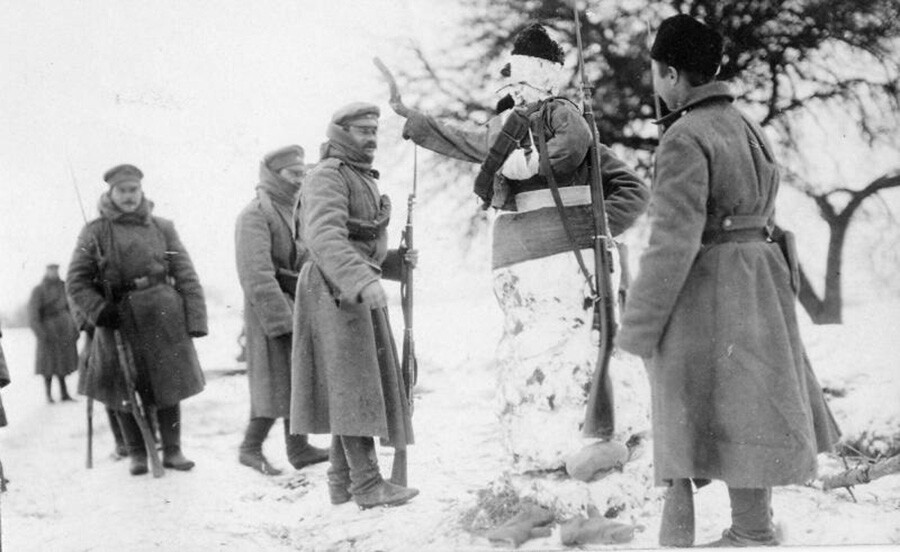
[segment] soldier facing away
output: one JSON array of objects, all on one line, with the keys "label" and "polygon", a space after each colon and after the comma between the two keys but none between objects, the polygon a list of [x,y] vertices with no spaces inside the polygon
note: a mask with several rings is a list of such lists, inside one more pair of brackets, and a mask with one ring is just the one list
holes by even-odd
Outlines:
[{"label": "soldier facing away", "polygon": [[85,379],[85,394],[116,410],[130,456],[130,470],[133,475],[148,473],[146,449],[138,424],[129,409],[130,399],[118,359],[113,330],[118,330],[132,351],[136,370],[135,385],[145,406],[155,408],[163,447],[163,467],[189,471],[195,464],[182,454],[180,401],[201,392],[206,383],[191,339],[207,335],[206,307],[202,288],[190,258],[171,221],[152,215],[153,203],[145,197],[142,187],[143,173],[134,165],[113,166],[104,176],[110,190],[101,195],[98,206],[100,217],[88,223],[80,233],[67,276],[67,291],[73,304],[95,328]]},{"label": "soldier facing away", "polygon": [[59,383],[61,401],[72,401],[66,386],[65,377],[78,369],[78,354],[77,349],[78,331],[74,320],[70,312],[65,290],[65,284],[59,276],[59,264],[48,264],[42,282],[33,289],[28,304],[29,323],[37,339],[36,349],[35,372],[44,378],[47,402],[54,403],[51,388],[54,375]]},{"label": "soldier facing away", "polygon": [[[514,106],[504,97],[499,107],[504,110],[481,126],[448,123],[405,106],[398,93],[390,99],[393,110],[407,119],[402,134],[420,146],[453,158],[480,164],[493,176],[489,186],[474,189],[485,203],[499,210],[493,226],[492,264],[495,295],[505,316],[505,331],[498,349],[500,416],[504,444],[520,470],[547,470],[561,467],[566,456],[585,445],[578,427],[583,419],[596,358],[591,338],[591,312],[583,310],[589,277],[577,261],[572,249],[580,250],[586,266],[593,267],[591,201],[588,154],[592,144],[591,130],[577,105],[558,95],[564,73],[564,52],[540,24],[532,24],[515,37],[508,70],[508,90]],[[602,184],[611,233],[615,236],[626,230],[645,209],[649,194],[643,181],[606,146],[600,144]],[[496,154],[508,139],[509,121],[520,114],[527,118],[522,136],[497,158]],[[549,186],[552,177],[557,185],[562,207],[556,205]],[[568,237],[560,216],[569,219],[575,244]]]},{"label": "soldier facing away", "polygon": [[651,382],[655,477],[657,485],[668,485],[659,544],[690,547],[694,538],[691,480],[701,485],[712,479],[725,481],[730,496],[732,523],[715,546],[778,544],[772,521],[771,487],[804,483],[816,476],[816,453],[829,451],[839,435],[805,357],[796,318],[790,249],[772,234],[775,200],[779,185],[778,167],[770,144],[760,127],[731,105],[734,97],[726,84],[714,81],[722,56],[722,36],[688,15],[677,15],[662,22],[651,51],[653,87],[672,112],[660,121],[666,128],[656,153],[656,169],[650,213],[650,236],[625,310],[616,345],[645,359]]},{"label": "soldier facing away", "polygon": [[390,198],[380,195],[377,183],[378,172],[372,168],[377,142],[379,107],[365,103],[353,103],[335,112],[327,130],[328,141],[322,145],[321,160],[301,186],[297,217],[309,258],[300,273],[294,317],[294,339],[292,363],[291,429],[296,433],[332,433],[328,478],[331,503],[339,504],[354,500],[361,508],[404,503],[418,494],[416,489],[392,484],[382,478],[375,453],[375,435],[389,446],[404,446],[413,442],[409,403],[404,391],[400,362],[389,324],[385,293],[380,282],[381,278],[399,279],[403,261],[415,265],[415,251],[387,250],[386,228],[390,215]]},{"label": "soldier facing away", "polygon": [[294,302],[298,272],[309,255],[302,243],[293,236],[292,211],[295,199],[306,173],[304,150],[299,146],[288,146],[266,155],[260,164],[260,178],[255,197],[237,217],[235,236],[237,271],[244,294],[245,341],[251,406],[250,419],[239,453],[239,462],[267,475],[279,475],[281,471],[271,465],[262,452],[262,446],[276,418],[284,418],[284,433],[288,459],[295,469],[328,460],[328,451],[311,446],[306,435],[291,435],[289,425],[291,390],[291,356]]}]

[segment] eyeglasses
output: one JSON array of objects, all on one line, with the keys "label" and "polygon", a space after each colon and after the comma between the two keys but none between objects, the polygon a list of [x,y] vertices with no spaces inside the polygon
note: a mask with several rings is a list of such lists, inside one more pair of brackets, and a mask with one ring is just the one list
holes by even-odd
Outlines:
[{"label": "eyeglasses", "polygon": [[370,126],[347,125],[348,130],[351,128],[356,130],[360,134],[367,136],[376,136],[378,132],[378,127]]}]

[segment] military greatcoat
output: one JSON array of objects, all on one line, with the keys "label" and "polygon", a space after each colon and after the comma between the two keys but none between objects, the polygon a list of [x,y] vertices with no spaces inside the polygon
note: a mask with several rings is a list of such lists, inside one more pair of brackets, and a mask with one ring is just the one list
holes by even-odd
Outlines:
[{"label": "military greatcoat", "polygon": [[[121,320],[120,333],[132,351],[137,371],[137,385],[145,400],[161,408],[167,408],[203,390],[205,382],[191,337],[207,335],[207,318],[203,290],[190,258],[171,221],[152,215],[152,203],[145,199],[134,213],[124,213],[116,207],[107,193],[102,196],[99,205],[100,217],[86,225],[79,236],[67,276],[67,291],[72,302],[90,324],[94,325],[105,303],[110,300],[118,307]],[[96,327],[84,383],[84,393],[112,408],[125,410],[126,391],[113,332],[110,328]]]},{"label": "military greatcoat", "polygon": [[656,155],[656,176],[650,208],[650,237],[625,309],[617,346],[646,358],[651,382],[655,472],[658,485],[675,478],[718,479],[737,489],[803,483],[816,476],[816,453],[828,450],[837,439],[837,429],[806,359],[798,328],[789,265],[779,245],[762,237],[763,228],[750,229],[749,238],[719,240],[727,217],[755,216],[772,223],[780,178],[772,148],[761,129],[735,109],[726,84],[713,83],[695,88],[682,109],[672,114]]}]

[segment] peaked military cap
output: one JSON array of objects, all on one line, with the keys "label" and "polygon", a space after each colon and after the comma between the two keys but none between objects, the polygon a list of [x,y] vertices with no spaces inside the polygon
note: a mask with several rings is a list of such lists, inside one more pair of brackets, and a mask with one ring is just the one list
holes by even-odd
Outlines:
[{"label": "peaked military cap", "polygon": [[298,145],[290,145],[269,153],[266,157],[266,164],[271,170],[277,172],[284,168],[296,165],[304,165],[305,161],[305,153],[302,147]]},{"label": "peaked military cap", "polygon": [[376,122],[380,115],[380,111],[379,106],[365,102],[353,102],[338,109],[334,114],[332,118],[332,123],[339,125],[345,125],[356,122],[368,120],[374,122]]},{"label": "peaked military cap", "polygon": [[540,58],[559,64],[564,64],[564,54],[562,48],[553,40],[549,36],[545,28],[540,23],[533,23],[520,32],[515,39],[511,55],[515,56],[518,55]]},{"label": "peaked military cap", "polygon": [[666,19],[660,25],[650,53],[652,59],[665,63],[678,69],[694,71],[706,76],[715,75],[721,62],[723,47],[723,39],[720,34],[703,23],[686,14],[679,14]]},{"label": "peaked military cap", "polygon": [[136,166],[129,164],[121,164],[110,169],[104,174],[103,179],[111,186],[128,181],[134,181],[140,183],[144,175]]}]

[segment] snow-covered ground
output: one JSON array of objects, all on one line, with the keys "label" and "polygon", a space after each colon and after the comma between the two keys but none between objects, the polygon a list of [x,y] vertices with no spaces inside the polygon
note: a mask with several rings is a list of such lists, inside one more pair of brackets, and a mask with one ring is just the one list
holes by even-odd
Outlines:
[{"label": "snow-covered ground", "polygon": [[[238,464],[235,457],[249,409],[245,376],[224,374],[234,369],[240,320],[236,308],[213,309],[211,336],[196,342],[210,379],[205,392],[183,403],[185,452],[198,463],[191,473],[168,471],[163,478],[129,476],[127,461],[111,460],[112,440],[102,409],[95,412],[94,469],[85,469],[85,402],[46,405],[41,380],[33,374],[34,341],[28,329],[5,329],[2,341],[14,382],[2,392],[11,424],[0,431],[0,455],[11,487],[0,498],[3,546],[6,551],[333,550],[491,550],[488,540],[464,530],[460,520],[475,505],[478,491],[502,480],[507,464],[498,436],[494,405],[495,380],[491,362],[502,321],[488,289],[476,287],[457,293],[429,294],[427,286],[416,316],[420,374],[414,417],[418,441],[410,450],[409,482],[422,493],[405,507],[361,511],[351,504],[332,506],[328,501],[323,464],[268,479]],[[846,391],[844,397],[829,399],[843,430],[850,437],[866,433],[883,440],[900,432],[900,299],[849,305],[844,326],[803,328],[814,365],[824,387]],[[845,491],[824,492],[812,486],[775,489],[774,508],[788,545],[900,544],[900,474],[855,488],[856,503]],[[697,542],[713,541],[728,524],[726,488],[716,483],[699,491]],[[642,506],[622,515],[640,527],[633,540],[620,548],[655,548],[659,520],[659,489],[645,488]],[[561,550],[558,527],[550,536],[529,541],[520,548],[527,550]],[[274,464],[287,467],[278,426],[265,446]],[[823,457],[822,472],[842,469],[837,460]],[[382,472],[390,470],[390,449],[380,449]],[[312,442],[324,447],[328,436],[315,436]]]}]

